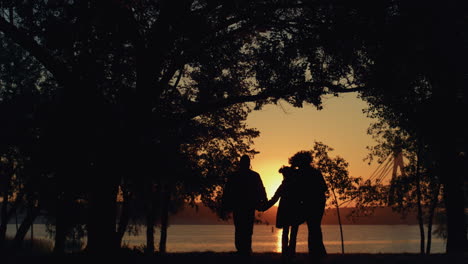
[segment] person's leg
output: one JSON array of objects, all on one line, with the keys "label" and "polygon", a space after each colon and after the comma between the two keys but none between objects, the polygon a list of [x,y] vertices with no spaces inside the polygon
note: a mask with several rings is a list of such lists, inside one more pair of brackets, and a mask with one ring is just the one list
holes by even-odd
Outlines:
[{"label": "person's leg", "polygon": [[295,225],[291,227],[291,230],[289,242],[289,251],[288,249],[289,254],[291,257],[295,257],[296,249],[297,234],[298,234],[299,225]]},{"label": "person's leg", "polygon": [[284,226],[282,229],[282,252],[281,252],[283,257],[287,256],[288,255],[289,243],[289,226]]},{"label": "person's leg", "polygon": [[246,218],[245,237],[244,236],[245,250],[246,254],[251,254],[252,252],[252,240],[254,224],[255,216],[255,209],[252,209],[247,212]]},{"label": "person's leg", "polygon": [[322,257],[326,255],[326,251],[325,247],[323,243],[323,237],[321,229],[321,222],[324,210],[324,207],[320,207],[311,214],[307,220],[308,232],[308,247],[310,256],[318,257]]},{"label": "person's leg", "polygon": [[308,232],[308,244],[309,254],[315,256],[321,256],[326,255],[326,251],[323,242],[323,237],[321,229],[320,222],[318,221],[314,218],[307,220]]},{"label": "person's leg", "polygon": [[254,220],[255,214],[255,210],[245,209],[247,210],[239,210],[233,213],[234,218],[235,230],[235,245],[238,252],[242,254],[250,254],[252,250],[252,240]]},{"label": "person's leg", "polygon": [[241,212],[237,211],[234,211],[233,214],[233,218],[235,230],[235,246],[237,251],[240,252],[242,251],[242,241],[243,225],[243,221]]}]

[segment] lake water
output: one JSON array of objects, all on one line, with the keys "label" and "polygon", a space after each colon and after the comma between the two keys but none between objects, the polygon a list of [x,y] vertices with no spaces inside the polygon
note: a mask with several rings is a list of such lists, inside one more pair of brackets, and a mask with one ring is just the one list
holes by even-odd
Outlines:
[{"label": "lake water", "polygon": [[[419,229],[418,225],[344,225],[343,229],[345,245],[345,253],[418,253],[420,245]],[[235,251],[234,242],[234,227],[230,225],[171,225],[168,230],[167,252],[202,252],[206,251],[223,252]],[[274,228],[270,225],[255,225],[253,239],[253,252],[281,252],[281,229]],[[325,247],[329,253],[341,253],[341,239],[338,225],[323,225],[322,229]],[[130,247],[142,247],[146,242],[144,228],[141,228],[139,235],[135,236],[126,235],[123,242]],[[302,225],[299,230],[297,242],[297,252],[307,252],[307,225]],[[433,235],[431,253],[445,253],[445,241]],[[34,238],[50,239],[45,230],[45,225],[34,224]],[[15,231],[15,225],[8,225],[8,234],[12,236]],[[159,239],[159,231],[157,228],[155,245],[157,249]]]}]

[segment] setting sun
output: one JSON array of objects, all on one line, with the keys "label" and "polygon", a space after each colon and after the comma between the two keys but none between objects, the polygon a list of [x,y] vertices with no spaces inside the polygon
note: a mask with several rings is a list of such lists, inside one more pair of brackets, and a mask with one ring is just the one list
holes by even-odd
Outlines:
[{"label": "setting sun", "polygon": [[278,161],[276,162],[264,162],[260,161],[256,165],[255,160],[252,161],[253,169],[257,171],[260,175],[262,179],[268,198],[271,199],[277,189],[280,185],[283,179],[282,175],[277,170],[283,165],[287,165],[286,163],[282,163]]},{"label": "setting sun", "polygon": [[306,105],[302,108],[295,108],[285,102],[274,105],[265,106],[262,110],[254,111],[250,114],[247,120],[248,126],[260,130],[260,137],[255,139],[253,148],[261,153],[252,158],[252,169],[260,174],[268,196],[272,197],[283,179],[278,171],[281,166],[288,165],[288,158],[302,150],[309,150],[313,147],[314,141],[320,141],[335,149],[332,154],[343,157],[349,164],[349,172],[352,177],[361,177],[366,180],[374,171],[378,164],[369,165],[363,160],[368,153],[367,147],[375,144],[371,136],[366,133],[369,126],[374,120],[367,117],[361,112],[368,106],[354,94],[346,94],[339,97],[324,98],[324,107],[321,111],[310,105]]}]

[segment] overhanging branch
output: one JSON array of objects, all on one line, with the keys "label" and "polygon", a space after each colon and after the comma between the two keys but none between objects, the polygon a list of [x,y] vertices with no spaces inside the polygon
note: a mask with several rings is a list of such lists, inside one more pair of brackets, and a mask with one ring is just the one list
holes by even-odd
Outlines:
[{"label": "overhanging branch", "polygon": [[48,51],[41,46],[30,36],[23,30],[14,26],[7,21],[2,17],[0,17],[0,31],[4,33],[8,37],[12,39],[15,43],[19,45],[33,56],[52,74],[59,84],[66,86],[70,84],[76,84],[73,79],[71,73],[67,69],[67,65],[55,57]]},{"label": "overhanging branch", "polygon": [[334,85],[326,85],[326,86],[332,94],[333,93],[347,93],[356,92],[360,92],[366,89],[367,88],[363,86],[361,87],[346,88]]},{"label": "overhanging branch", "polygon": [[[209,102],[201,104],[202,103],[193,103],[193,106],[189,107],[187,111],[180,117],[181,119],[192,118],[209,112],[236,104],[240,103],[255,102],[260,100],[264,100],[270,98],[278,98],[286,95],[286,90],[283,94],[278,94],[278,92],[264,92],[254,95],[248,95],[232,97]],[[337,85],[325,84],[321,87],[327,87],[331,93],[346,93],[363,91],[366,87],[359,87],[347,88]]]},{"label": "overhanging branch", "polygon": [[242,103],[253,102],[266,99],[273,97],[273,93],[268,93],[264,92],[256,95],[249,95],[232,97],[215,101],[205,103],[201,104],[202,103],[196,103],[191,107],[189,107],[187,111],[180,117],[183,119],[188,119],[193,118],[200,115],[211,112],[215,110],[230,106],[235,104]]}]

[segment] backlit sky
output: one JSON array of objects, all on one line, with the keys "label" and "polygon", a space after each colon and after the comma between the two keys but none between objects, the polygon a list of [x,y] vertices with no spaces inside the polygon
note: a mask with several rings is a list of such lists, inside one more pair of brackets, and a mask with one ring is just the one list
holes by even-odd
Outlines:
[{"label": "backlit sky", "polygon": [[252,159],[252,169],[260,174],[267,192],[268,197],[272,196],[282,180],[282,175],[277,172],[282,165],[288,165],[288,158],[298,151],[312,149],[315,141],[320,141],[335,149],[329,154],[333,157],[339,155],[349,162],[349,171],[351,176],[367,179],[379,165],[374,163],[369,166],[367,162],[363,161],[368,152],[365,146],[370,146],[375,144],[374,140],[366,133],[369,126],[374,121],[361,112],[367,107],[366,103],[359,99],[355,93],[347,93],[338,97],[330,96],[323,99],[323,110],[317,110],[313,105],[307,105],[302,108],[295,108],[284,101],[277,105],[269,105],[258,111],[254,111],[248,116],[247,123],[249,127],[257,128],[260,132],[260,136],[255,139],[254,149],[260,152]]}]

